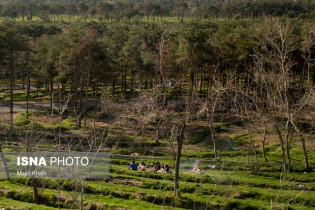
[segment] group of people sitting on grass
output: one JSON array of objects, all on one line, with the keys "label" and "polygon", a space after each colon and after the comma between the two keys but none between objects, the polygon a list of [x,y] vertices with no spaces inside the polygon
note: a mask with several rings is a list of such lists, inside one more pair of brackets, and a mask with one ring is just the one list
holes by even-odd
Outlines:
[{"label": "group of people sitting on grass", "polygon": [[143,162],[142,161],[139,165],[133,160],[129,165],[128,169],[130,170],[141,171],[151,171],[155,173],[170,173],[170,168],[168,164],[166,164],[168,163],[162,164],[158,162],[154,162],[150,165],[147,165]]}]

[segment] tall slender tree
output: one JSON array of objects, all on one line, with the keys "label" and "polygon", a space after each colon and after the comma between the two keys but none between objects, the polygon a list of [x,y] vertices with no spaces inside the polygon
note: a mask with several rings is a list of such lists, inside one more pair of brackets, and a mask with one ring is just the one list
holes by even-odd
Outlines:
[{"label": "tall slender tree", "polygon": [[16,62],[20,52],[28,50],[28,38],[22,34],[20,25],[14,22],[9,21],[5,21],[0,24],[0,41],[1,39],[0,46],[1,54],[3,57],[2,61],[10,76],[10,117],[11,129],[13,126],[13,121],[14,101],[14,87],[16,74],[15,69],[16,71]]}]

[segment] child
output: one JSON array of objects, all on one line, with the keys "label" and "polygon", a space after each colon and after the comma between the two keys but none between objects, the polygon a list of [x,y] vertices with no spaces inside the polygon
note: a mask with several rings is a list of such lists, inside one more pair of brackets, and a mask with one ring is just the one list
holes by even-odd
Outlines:
[{"label": "child", "polygon": [[128,169],[131,170],[129,169],[133,170],[137,170],[137,165],[134,160],[129,164],[129,165]]}]

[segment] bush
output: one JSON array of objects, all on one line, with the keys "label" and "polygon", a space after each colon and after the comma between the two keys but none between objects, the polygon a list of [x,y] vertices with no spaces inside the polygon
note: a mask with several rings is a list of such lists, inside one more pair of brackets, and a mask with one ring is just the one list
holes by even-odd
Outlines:
[{"label": "bush", "polygon": [[128,150],[124,149],[120,149],[115,152],[116,154],[125,155],[130,155],[130,152]]},{"label": "bush", "polygon": [[75,129],[77,126],[74,118],[70,116],[68,117],[60,123],[57,127],[58,128],[59,128],[58,126],[60,126],[62,130],[68,130]]},{"label": "bush", "polygon": [[24,113],[19,114],[21,115],[17,117],[14,123],[15,125],[19,126],[26,125],[30,124],[30,123],[35,121],[34,116],[33,118],[31,113],[22,112]]}]

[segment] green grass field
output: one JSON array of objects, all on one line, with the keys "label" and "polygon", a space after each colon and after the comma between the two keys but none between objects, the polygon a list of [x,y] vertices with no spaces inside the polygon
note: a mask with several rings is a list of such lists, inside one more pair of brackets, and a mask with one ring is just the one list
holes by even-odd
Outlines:
[{"label": "green grass field", "polygon": [[[174,198],[173,193],[173,174],[155,174],[152,172],[141,172],[128,170],[126,164],[128,160],[119,161],[115,160],[111,167],[111,178],[106,180],[90,181],[85,182],[85,191],[83,197],[85,208],[98,205],[98,209],[165,209],[171,208],[174,209],[178,208],[191,209],[195,208],[210,209],[216,208],[221,209],[231,208],[240,209],[269,209],[272,204],[275,209],[313,209],[315,206],[315,185],[313,173],[298,173],[290,174],[268,173],[262,173],[254,175],[249,172],[244,172],[220,170],[203,170],[200,175],[188,170],[182,171],[180,184],[181,188],[181,198]],[[38,209],[42,208],[49,209],[57,208],[58,193],[57,190],[57,180],[48,180],[42,181],[44,188],[40,190],[43,203],[45,207],[33,204],[32,189],[28,180],[21,179],[17,180],[1,180],[0,185],[1,204],[0,207],[12,209],[23,206],[26,209]],[[76,191],[74,181],[67,180],[61,182],[60,204],[62,208],[69,209],[74,209],[78,207],[79,190]]]},{"label": "green grass field", "polygon": [[[191,168],[182,167],[180,177],[181,197],[175,198],[173,194],[174,161],[162,158],[158,161],[170,163],[171,169],[171,174],[155,174],[151,171],[141,172],[128,170],[129,159],[117,156],[111,160],[111,177],[103,180],[84,181],[83,205],[85,209],[195,209],[271,209],[295,209],[313,209],[315,205],[315,181],[314,172],[310,173],[296,172],[297,173],[265,172],[261,171],[255,174],[243,167],[243,171],[236,167],[219,167],[214,170],[203,167],[200,173],[191,172]],[[75,209],[79,207],[80,189],[78,185],[82,184],[82,180],[60,180],[61,191],[58,195],[58,179],[44,179],[39,181],[41,202],[45,206],[35,205],[30,180],[24,179],[7,180],[1,179],[0,184],[0,207],[11,209],[23,207],[22,209],[57,209],[59,202],[60,207],[66,209]],[[149,164],[153,159],[137,158],[137,162],[144,161]],[[183,164],[187,162],[184,158]],[[272,169],[273,165],[268,167]]]}]

